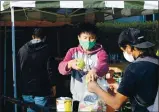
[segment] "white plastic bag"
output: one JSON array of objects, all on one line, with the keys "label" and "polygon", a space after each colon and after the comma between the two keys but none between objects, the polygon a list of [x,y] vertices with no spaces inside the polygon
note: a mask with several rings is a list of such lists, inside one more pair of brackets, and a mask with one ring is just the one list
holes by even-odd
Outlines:
[{"label": "white plastic bag", "polygon": [[[106,110],[106,105],[103,100],[99,98],[101,97],[99,97],[94,93],[89,92],[87,88],[87,87],[86,85],[86,90],[84,94],[84,97],[82,101],[80,101],[79,107],[79,111],[82,112],[82,111],[85,112],[83,111],[96,112],[105,112]],[[106,91],[107,91],[108,85],[107,81],[103,78],[99,78],[97,81],[97,82],[102,89]]]}]

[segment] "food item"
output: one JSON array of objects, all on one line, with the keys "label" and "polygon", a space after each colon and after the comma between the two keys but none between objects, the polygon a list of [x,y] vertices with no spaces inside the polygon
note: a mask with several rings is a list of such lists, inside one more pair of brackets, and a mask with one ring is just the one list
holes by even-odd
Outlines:
[{"label": "food item", "polygon": [[96,104],[87,104],[84,102],[80,102],[79,109],[80,112],[105,112],[106,110],[106,104],[101,100],[96,100],[98,101],[94,102]]},{"label": "food item", "polygon": [[[86,88],[83,99],[80,101],[79,106],[79,111],[82,112],[106,112],[106,105],[105,103],[97,94],[89,92],[87,88],[87,85]],[[99,78],[98,77],[97,82],[101,88],[105,91],[107,91],[108,84],[107,83],[105,79],[103,78]],[[86,81],[87,83],[87,79],[86,77]]]},{"label": "food item", "polygon": [[85,65],[85,63],[83,59],[77,59],[77,65],[80,69],[84,69]]}]

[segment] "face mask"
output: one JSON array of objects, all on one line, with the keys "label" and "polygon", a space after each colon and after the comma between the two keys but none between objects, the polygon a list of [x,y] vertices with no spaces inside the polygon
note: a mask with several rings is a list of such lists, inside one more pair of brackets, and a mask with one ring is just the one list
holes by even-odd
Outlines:
[{"label": "face mask", "polygon": [[123,52],[124,58],[129,62],[133,62],[134,61],[134,57],[130,54],[126,53],[128,52]]},{"label": "face mask", "polygon": [[94,40],[93,42],[87,41],[82,41],[80,40],[79,42],[83,49],[88,50],[89,50],[95,46],[96,42]]}]

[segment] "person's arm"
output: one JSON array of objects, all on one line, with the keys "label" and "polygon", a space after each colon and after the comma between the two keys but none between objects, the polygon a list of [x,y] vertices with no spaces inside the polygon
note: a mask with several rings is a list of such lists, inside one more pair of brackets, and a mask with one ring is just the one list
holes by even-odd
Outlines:
[{"label": "person's arm", "polygon": [[129,98],[127,97],[131,97],[135,95],[136,91],[136,88],[137,84],[136,86],[137,80],[137,74],[133,74],[135,73],[131,71],[131,67],[128,67],[125,72],[123,76],[122,80],[118,88],[118,86],[114,86],[112,87],[116,89],[113,90],[117,92],[116,93],[115,95],[111,95],[107,92],[106,92],[100,88],[98,84],[96,83],[98,82],[90,82],[88,85],[88,89],[90,92],[94,92],[95,93],[105,101],[105,103],[115,109],[119,109],[124,102]]},{"label": "person's arm", "polygon": [[56,83],[57,79],[56,74],[57,73],[55,69],[56,68],[55,63],[56,65],[54,58],[53,57],[49,57],[47,64],[48,78],[51,85],[51,92],[53,96],[56,96]]},{"label": "person's arm", "polygon": [[49,80],[51,84],[51,86],[56,86],[56,74],[55,65],[55,61],[53,57],[49,57],[47,64],[47,69],[49,77]]},{"label": "person's arm", "polygon": [[16,63],[17,77],[17,89],[19,92],[21,97],[22,93],[22,87],[23,89],[22,83],[22,79],[21,66],[20,60],[21,54],[20,56],[20,51],[19,49],[17,56]]},{"label": "person's arm", "polygon": [[73,49],[70,49],[67,53],[64,59],[62,59],[64,60],[60,62],[58,68],[58,69],[60,73],[60,74],[64,75],[68,75],[71,71],[71,66],[67,63],[72,60]]},{"label": "person's arm", "polygon": [[98,61],[96,66],[91,69],[88,73],[86,77],[86,81],[88,82],[96,80],[98,77],[99,76],[100,77],[104,77],[102,76],[106,75],[107,71],[108,73],[109,68],[107,62],[107,57],[108,57],[105,51],[103,50],[101,50],[101,51],[97,53]]},{"label": "person's arm", "polygon": [[110,106],[116,110],[117,110],[121,107],[123,103],[127,101],[128,97],[123,95],[118,92],[114,95],[114,96],[103,90],[99,87],[97,87],[95,91],[96,94],[102,99],[103,99],[106,104]]},{"label": "person's arm", "polygon": [[106,52],[104,50],[100,51],[97,55],[98,59],[97,66],[94,68],[92,69],[95,70],[96,74],[101,77],[105,75],[108,71],[109,69],[107,61],[108,57]]}]

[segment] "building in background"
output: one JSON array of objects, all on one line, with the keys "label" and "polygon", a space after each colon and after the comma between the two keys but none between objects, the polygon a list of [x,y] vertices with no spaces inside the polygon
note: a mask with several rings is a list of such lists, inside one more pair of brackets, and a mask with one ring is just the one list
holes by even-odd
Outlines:
[{"label": "building in background", "polygon": [[159,20],[159,14],[150,14],[152,15],[139,16],[125,17],[117,19],[114,21],[121,22],[136,22],[149,21]]}]

